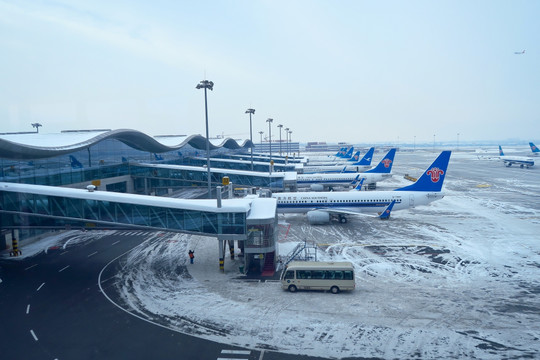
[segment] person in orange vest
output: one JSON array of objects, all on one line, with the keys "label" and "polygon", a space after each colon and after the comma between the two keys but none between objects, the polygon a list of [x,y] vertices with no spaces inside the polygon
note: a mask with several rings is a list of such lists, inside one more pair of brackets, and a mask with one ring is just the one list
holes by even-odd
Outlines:
[{"label": "person in orange vest", "polygon": [[194,252],[193,250],[189,250],[188,254],[190,259],[190,263],[193,264],[194,262]]}]

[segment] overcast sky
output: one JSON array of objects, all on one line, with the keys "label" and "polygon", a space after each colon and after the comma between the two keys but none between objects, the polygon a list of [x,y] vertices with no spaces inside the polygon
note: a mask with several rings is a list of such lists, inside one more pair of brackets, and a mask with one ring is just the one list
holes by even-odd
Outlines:
[{"label": "overcast sky", "polygon": [[245,111],[249,107],[257,109],[253,119],[253,139],[260,140],[259,130],[268,133],[267,118],[273,118],[272,138],[279,139],[278,123],[292,129],[292,141],[407,142],[418,142],[453,141],[459,136],[461,141],[521,139],[540,143],[540,1],[360,1],[277,0],[213,1],[0,1],[0,132],[32,131],[31,123],[38,122],[43,125],[39,132],[58,132],[65,129],[132,128],[152,135],[171,134],[205,134],[204,92],[194,88],[205,77],[215,83],[214,90],[208,94],[210,136],[221,135],[244,139],[249,138],[249,118]]}]

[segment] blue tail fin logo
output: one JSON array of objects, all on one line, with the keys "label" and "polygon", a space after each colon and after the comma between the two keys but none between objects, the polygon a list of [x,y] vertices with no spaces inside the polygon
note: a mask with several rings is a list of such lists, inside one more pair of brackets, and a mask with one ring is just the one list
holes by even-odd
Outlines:
[{"label": "blue tail fin logo", "polygon": [[360,151],[357,151],[352,157],[352,158],[347,161],[358,161],[360,157]]},{"label": "blue tail fin logo", "polygon": [[499,144],[499,152],[500,156],[504,156],[504,154],[501,146]]},{"label": "blue tail fin logo", "polygon": [[376,167],[365,172],[368,173],[390,173],[391,171],[396,151],[397,150],[393,147],[379,163]]},{"label": "blue tail fin logo", "polygon": [[535,143],[529,142],[530,147],[532,152],[536,154],[540,153],[540,149],[534,144]]},{"label": "blue tail fin logo", "polygon": [[422,191],[437,192],[441,191],[445,176],[446,176],[448,164],[450,159],[451,151],[443,151],[437,158],[430,166],[414,184],[401,188],[395,190],[398,191]]},{"label": "blue tail fin logo", "polygon": [[368,151],[360,161],[353,164],[354,165],[371,165],[372,158],[374,153],[374,147],[371,147]]},{"label": "blue tail fin logo", "polygon": [[69,155],[71,167],[75,169],[78,168],[83,168],[82,162],[81,164],[74,156],[70,155]]}]

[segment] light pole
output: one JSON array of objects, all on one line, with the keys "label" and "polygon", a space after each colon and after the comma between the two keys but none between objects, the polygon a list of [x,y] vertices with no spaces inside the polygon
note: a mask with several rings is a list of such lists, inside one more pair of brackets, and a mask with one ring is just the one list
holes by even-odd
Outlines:
[{"label": "light pole", "polygon": [[269,125],[269,143],[270,149],[269,147],[270,157],[270,163],[272,160],[272,146],[271,129],[271,124],[273,121],[273,119],[272,118],[268,118],[266,121]]},{"label": "light pole", "polygon": [[264,133],[263,131],[259,131],[260,137],[260,143],[262,147],[262,141],[263,141],[262,137]]},{"label": "light pole", "polygon": [[433,150],[435,153],[435,139],[436,135],[434,133],[433,138]]},{"label": "light pole", "polygon": [[[288,131],[289,135],[289,145],[291,145],[292,135],[292,131],[290,130]],[[292,149],[290,149],[290,152],[292,152]]]},{"label": "light pole", "polygon": [[209,155],[210,151],[209,138],[208,120],[207,97],[207,88],[213,91],[213,87],[214,83],[212,81],[204,80],[197,84],[196,89],[204,88],[205,102],[205,108],[206,130],[206,141],[207,163],[207,167],[208,189],[208,198],[211,198],[211,178],[210,159]]},{"label": "light pole", "polygon": [[38,123],[32,123],[32,125],[31,123],[32,127],[36,128],[36,133],[39,133],[39,127],[42,127],[42,124]]},{"label": "light pole", "polygon": [[286,137],[286,146],[287,152],[286,150],[287,157],[289,154],[289,145],[288,138],[289,138],[288,136],[289,128],[285,128],[284,131],[285,129]]},{"label": "light pole", "polygon": [[252,131],[252,114],[256,113],[255,112],[255,109],[250,109],[252,108],[248,109],[247,109],[245,113],[249,113],[250,123],[250,140],[252,144],[251,145],[251,171],[253,171],[253,150]]},{"label": "light pole", "polygon": [[276,126],[280,129],[279,146],[279,153],[281,157],[282,152],[282,148],[281,141],[282,143],[281,135],[281,131],[283,127],[283,126],[284,125],[280,124]]},{"label": "light pole", "polygon": [[414,136],[414,140],[413,151],[415,151],[416,143],[416,136]]},{"label": "light pole", "polygon": [[457,133],[457,144],[456,151],[460,150],[459,149],[459,137],[460,133]]}]

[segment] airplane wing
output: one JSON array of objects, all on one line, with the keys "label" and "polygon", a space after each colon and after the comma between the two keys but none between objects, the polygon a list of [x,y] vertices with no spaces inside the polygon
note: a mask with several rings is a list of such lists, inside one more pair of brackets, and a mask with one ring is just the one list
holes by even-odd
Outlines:
[{"label": "airplane wing", "polygon": [[395,203],[395,200],[394,200],[378,215],[369,214],[365,213],[348,210],[338,209],[319,208],[315,210],[322,211],[324,211],[332,215],[357,215],[369,217],[373,218],[388,219],[390,216],[393,207]]}]

